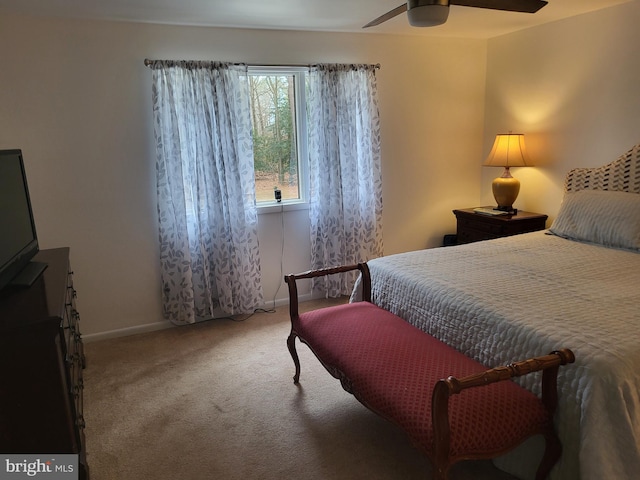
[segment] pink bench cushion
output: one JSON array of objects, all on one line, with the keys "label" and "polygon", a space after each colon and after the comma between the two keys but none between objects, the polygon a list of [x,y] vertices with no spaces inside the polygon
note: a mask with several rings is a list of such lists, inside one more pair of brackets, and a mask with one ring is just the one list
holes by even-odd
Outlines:
[{"label": "pink bench cushion", "polygon": [[[301,339],[307,343],[322,362],[348,379],[353,394],[367,407],[401,427],[418,447],[429,455],[432,451],[431,400],[433,387],[438,380],[452,375],[459,378],[486,370],[485,366],[467,357],[387,311],[367,302],[360,302],[325,308],[301,314],[296,330]],[[451,430],[451,459],[471,458],[476,454],[501,453],[515,446],[534,432],[541,430],[548,420],[547,412],[538,397],[511,381],[505,381],[478,388],[472,388],[450,398],[449,411]]]}]

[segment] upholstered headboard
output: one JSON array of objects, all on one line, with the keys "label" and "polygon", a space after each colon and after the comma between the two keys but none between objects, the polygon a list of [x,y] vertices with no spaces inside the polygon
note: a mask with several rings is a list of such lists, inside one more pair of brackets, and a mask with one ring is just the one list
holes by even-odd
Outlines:
[{"label": "upholstered headboard", "polygon": [[590,168],[579,168],[569,171],[565,180],[565,192],[576,192],[582,190],[598,190],[621,191],[640,194],[640,144],[638,144],[623,155],[613,162],[600,167]]}]

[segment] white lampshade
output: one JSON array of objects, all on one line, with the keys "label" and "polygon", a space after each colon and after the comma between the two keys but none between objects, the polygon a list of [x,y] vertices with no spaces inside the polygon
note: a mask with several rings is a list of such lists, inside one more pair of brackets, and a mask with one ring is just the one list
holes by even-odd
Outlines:
[{"label": "white lampshade", "polygon": [[485,166],[504,167],[513,167],[532,166],[525,146],[523,134],[499,134],[497,135],[492,149],[484,163]]},{"label": "white lampshade", "polygon": [[413,1],[408,2],[408,7],[407,14],[410,25],[418,27],[428,27],[440,25],[446,22],[449,14],[449,8],[448,1],[436,0],[420,1]]}]

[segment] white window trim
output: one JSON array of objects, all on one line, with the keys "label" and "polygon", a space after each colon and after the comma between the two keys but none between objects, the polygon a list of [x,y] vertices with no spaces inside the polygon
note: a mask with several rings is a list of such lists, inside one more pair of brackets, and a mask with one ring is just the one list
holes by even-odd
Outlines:
[{"label": "white window trim", "polygon": [[279,203],[275,200],[267,202],[256,202],[257,214],[270,213],[275,213],[283,211],[309,209],[309,175],[307,133],[306,93],[305,84],[306,79],[305,75],[308,71],[308,67],[276,66],[248,66],[248,74],[294,74],[294,89],[296,93],[295,103],[297,151],[298,155],[298,175],[300,198],[292,200],[283,200]]}]

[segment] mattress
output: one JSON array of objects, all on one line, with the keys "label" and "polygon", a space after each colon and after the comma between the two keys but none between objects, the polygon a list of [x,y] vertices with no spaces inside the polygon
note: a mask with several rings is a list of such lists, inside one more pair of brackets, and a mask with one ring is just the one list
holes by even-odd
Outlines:
[{"label": "mattress", "polygon": [[[640,463],[640,253],[564,239],[544,231],[470,244],[391,255],[368,262],[372,280],[372,301],[469,356],[490,367],[547,353],[559,348],[571,348],[576,356],[576,363],[561,369],[558,379],[559,403],[555,418],[557,431],[563,445],[562,455],[550,478],[594,480],[636,478]],[[539,377],[532,375],[517,379],[524,386],[539,395]]]}]

